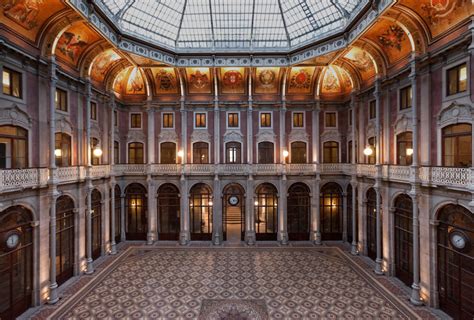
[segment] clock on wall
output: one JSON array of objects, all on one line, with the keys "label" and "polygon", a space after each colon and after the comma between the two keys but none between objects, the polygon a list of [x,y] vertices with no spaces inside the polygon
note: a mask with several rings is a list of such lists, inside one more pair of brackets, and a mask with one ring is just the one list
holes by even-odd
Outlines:
[{"label": "clock on wall", "polygon": [[449,238],[450,242],[453,247],[454,248],[459,251],[467,251],[470,249],[470,245],[471,245],[469,237],[463,232],[459,230],[454,230],[449,233]]},{"label": "clock on wall", "polygon": [[236,206],[239,202],[239,198],[236,196],[230,196],[228,200],[228,203],[232,206]]},{"label": "clock on wall", "polygon": [[13,230],[11,231],[6,233],[4,239],[4,245],[7,250],[12,250],[18,247],[18,246],[20,242],[20,238],[21,234],[17,230]]}]

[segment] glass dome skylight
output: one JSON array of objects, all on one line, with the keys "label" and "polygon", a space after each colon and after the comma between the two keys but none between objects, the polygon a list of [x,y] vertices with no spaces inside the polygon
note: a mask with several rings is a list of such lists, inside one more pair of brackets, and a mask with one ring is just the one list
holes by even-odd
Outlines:
[{"label": "glass dome skylight", "polygon": [[97,0],[95,1],[102,10],[117,26],[122,32],[154,43],[177,52],[194,51],[220,51],[228,49],[235,51],[289,51],[343,30],[347,25],[367,4],[368,0],[359,1],[355,0]]}]

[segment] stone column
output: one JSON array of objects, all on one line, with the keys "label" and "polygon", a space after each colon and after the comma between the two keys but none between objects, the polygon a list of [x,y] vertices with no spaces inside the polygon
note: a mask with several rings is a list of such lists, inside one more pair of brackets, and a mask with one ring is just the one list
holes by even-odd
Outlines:
[{"label": "stone column", "polygon": [[125,213],[125,203],[126,197],[125,190],[122,190],[121,197],[121,206],[120,210],[121,214],[121,240],[122,242],[126,240],[126,232]]},{"label": "stone column", "polygon": [[188,184],[187,180],[183,174],[180,181],[181,187],[181,206],[180,229],[180,245],[187,245],[190,240],[190,222],[189,201],[188,188]]},{"label": "stone column", "polygon": [[110,241],[111,249],[110,254],[114,255],[117,253],[115,237],[116,230],[115,225],[116,221],[115,212],[115,187],[116,183],[115,180],[115,176],[111,176],[110,183],[109,182],[110,202],[110,217],[111,231],[110,229],[111,237]]},{"label": "stone column", "polygon": [[147,197],[147,245],[152,245],[154,240],[154,236],[156,231],[156,208],[154,204],[155,194],[154,182],[150,174],[148,174],[147,177],[148,196]]},{"label": "stone column", "polygon": [[317,245],[321,245],[321,229],[320,220],[321,222],[320,215],[320,178],[319,173],[316,176],[313,189],[313,195],[311,199],[312,203],[312,210],[311,223],[312,237],[313,243]]},{"label": "stone column", "polygon": [[279,225],[278,239],[282,245],[288,245],[287,217],[287,180],[286,175],[284,172],[280,180],[280,194],[278,206],[278,227]]},{"label": "stone column", "polygon": [[376,251],[375,270],[374,270],[376,274],[383,274],[382,265],[383,260],[382,253],[382,242],[381,233],[382,229],[381,210],[381,190],[382,176],[381,153],[381,84],[381,80],[378,75],[375,84],[375,88],[374,95],[376,99],[376,133],[375,137],[376,141],[376,181],[374,187],[376,194]]},{"label": "stone column", "polygon": [[222,229],[223,219],[222,214],[222,210],[220,186],[219,176],[216,174],[214,177],[213,189],[213,193],[212,220],[213,226],[212,230],[213,234],[213,245],[221,245],[223,237]]},{"label": "stone column", "polygon": [[417,85],[417,81],[416,58],[414,52],[411,63],[411,71],[410,76],[412,92],[412,140],[413,138],[412,145],[413,150],[411,172],[411,187],[410,196],[412,197],[413,207],[412,219],[413,227],[413,278],[412,291],[410,299],[411,303],[415,305],[422,305],[423,303],[420,294],[420,265],[419,220],[419,211],[418,204],[420,192],[419,169],[419,146],[418,127],[419,117],[418,112]]},{"label": "stone column", "polygon": [[246,217],[245,221],[246,225],[246,233],[245,237],[247,245],[255,245],[256,240],[255,223],[254,192],[254,181],[251,173],[247,181],[246,200]]},{"label": "stone column", "polygon": [[[250,165],[254,163],[253,154],[253,104],[252,99],[250,96],[248,101],[249,105],[247,112],[247,163]],[[252,189],[252,193],[253,195],[253,191]]]},{"label": "stone column", "polygon": [[347,221],[348,217],[347,202],[347,192],[345,191],[342,192],[343,200],[343,229],[342,238],[343,242],[347,242]]},{"label": "stone column", "polygon": [[48,304],[55,304],[59,299],[57,291],[58,285],[56,281],[56,229],[56,201],[59,195],[57,188],[55,150],[55,134],[56,126],[55,111],[56,113],[55,97],[57,81],[55,56],[54,55],[50,57],[49,66],[50,85],[49,108],[49,160],[49,179],[48,183],[50,190],[49,192],[51,201],[50,206],[50,253],[50,274],[49,295]]},{"label": "stone column", "polygon": [[357,189],[357,181],[356,168],[357,164],[356,162],[358,141],[357,136],[356,126],[357,124],[356,120],[357,106],[357,93],[353,92],[351,96],[351,106],[352,112],[351,116],[352,124],[352,157],[350,160],[352,164],[351,186],[352,188],[352,210],[351,214],[352,224],[352,231],[353,237],[351,247],[351,255],[358,255],[357,245],[358,234],[356,234],[357,226],[357,196],[358,198]]},{"label": "stone column", "polygon": [[92,180],[91,175],[92,161],[91,142],[91,83],[88,77],[85,84],[86,108],[86,150],[87,158],[86,179],[87,201],[87,207],[85,215],[86,221],[86,266],[85,274],[92,274],[94,271],[92,255],[92,205],[91,196],[93,188]]},{"label": "stone column", "polygon": [[155,234],[156,230],[156,208],[154,205],[155,194],[154,189],[154,185],[152,177],[152,167],[155,161],[155,113],[153,108],[151,105],[151,99],[149,98],[147,102],[146,110],[148,118],[147,129],[147,142],[148,146],[147,151],[147,182],[148,186],[147,209],[147,245],[153,244]]}]

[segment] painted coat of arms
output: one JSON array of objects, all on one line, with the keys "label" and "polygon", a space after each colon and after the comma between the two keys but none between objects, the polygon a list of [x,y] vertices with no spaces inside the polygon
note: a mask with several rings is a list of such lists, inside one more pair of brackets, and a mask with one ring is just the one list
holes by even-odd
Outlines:
[{"label": "painted coat of arms", "polygon": [[405,33],[401,27],[396,25],[391,25],[388,30],[386,30],[383,34],[378,37],[379,42],[385,47],[388,48],[394,48],[398,50],[399,51],[401,51],[402,47],[402,43],[405,39]]},{"label": "painted coat of arms", "polygon": [[8,0],[3,2],[2,6],[3,6],[5,16],[6,16],[18,23],[24,27],[29,30],[35,28],[38,23],[36,19],[40,10],[41,3],[42,5],[45,0]]}]

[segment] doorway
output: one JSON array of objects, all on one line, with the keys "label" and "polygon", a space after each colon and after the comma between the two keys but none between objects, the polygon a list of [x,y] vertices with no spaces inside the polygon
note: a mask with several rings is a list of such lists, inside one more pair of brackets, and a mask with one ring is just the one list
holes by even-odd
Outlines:
[{"label": "doorway", "polygon": [[224,188],[223,195],[223,240],[230,242],[239,242],[244,240],[245,234],[245,199],[243,187],[238,184],[229,184]]}]

